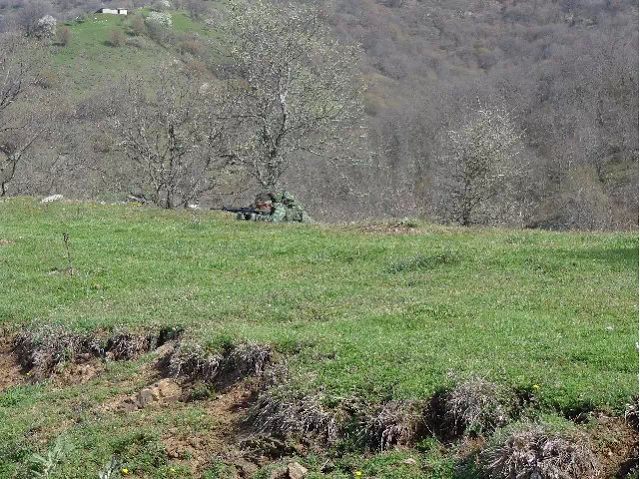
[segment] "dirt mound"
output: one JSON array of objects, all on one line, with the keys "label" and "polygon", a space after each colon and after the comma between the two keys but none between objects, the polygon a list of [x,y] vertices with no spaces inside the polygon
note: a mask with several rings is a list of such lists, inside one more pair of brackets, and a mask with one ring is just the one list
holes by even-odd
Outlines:
[{"label": "dirt mound", "polygon": [[176,338],[181,334],[181,330],[166,328],[157,333],[143,335],[126,332],[118,332],[104,339],[100,333],[72,333],[59,327],[55,328],[22,329],[13,339],[11,349],[23,370],[34,381],[54,376],[71,375],[91,376],[91,371],[96,369],[95,365],[80,368],[68,367],[75,364],[87,364],[94,358],[110,360],[131,360],[140,355],[156,349],[166,342]]}]

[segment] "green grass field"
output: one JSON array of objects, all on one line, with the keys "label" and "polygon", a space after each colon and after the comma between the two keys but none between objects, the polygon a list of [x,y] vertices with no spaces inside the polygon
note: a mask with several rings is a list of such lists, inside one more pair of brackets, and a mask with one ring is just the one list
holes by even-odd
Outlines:
[{"label": "green grass field", "polygon": [[[186,339],[203,345],[247,341],[267,342],[288,359],[294,389],[335,399],[354,395],[372,403],[392,399],[427,399],[439,389],[476,375],[515,389],[530,390],[535,384],[540,407],[547,412],[570,415],[572,411],[596,410],[619,414],[638,392],[638,236],[634,233],[563,233],[494,229],[461,229],[419,224],[396,233],[380,224],[335,226],[238,222],[219,213],[163,210],[126,205],[68,202],[43,205],[32,199],[11,199],[0,202],[0,324],[9,335],[23,325],[59,325],[76,332],[122,328],[141,331],[168,325],[184,326]],[[53,390],[43,385],[19,385],[0,395],[0,432],[6,439],[4,457],[0,449],[0,477],[13,477],[27,455],[7,450],[42,451],[41,434],[50,438],[62,434],[72,438],[88,463],[95,472],[116,448],[113,442],[123,441],[140,477],[172,477],[166,464],[155,466],[143,444],[154,444],[163,429],[185,421],[195,428],[203,413],[196,406],[145,425],[149,440],[131,439],[130,421],[120,416],[97,418],[85,406],[140,387],[137,370],[150,361],[150,356],[132,362],[108,364],[103,375],[87,385]],[[62,232],[69,233],[74,276],[50,273],[68,267]],[[63,477],[89,477],[67,471]],[[387,454],[371,459],[386,464]],[[401,475],[368,474],[377,477],[409,477]],[[108,440],[96,439],[110,430]]]}]

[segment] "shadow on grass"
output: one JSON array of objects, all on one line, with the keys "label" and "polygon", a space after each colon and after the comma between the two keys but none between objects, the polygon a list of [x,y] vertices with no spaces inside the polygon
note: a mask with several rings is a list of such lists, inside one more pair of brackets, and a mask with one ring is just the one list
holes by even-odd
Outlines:
[{"label": "shadow on grass", "polygon": [[626,248],[604,249],[572,250],[565,250],[563,253],[566,258],[572,258],[581,261],[597,261],[620,266],[630,269],[637,270],[639,262],[639,252],[637,247],[624,247]]}]

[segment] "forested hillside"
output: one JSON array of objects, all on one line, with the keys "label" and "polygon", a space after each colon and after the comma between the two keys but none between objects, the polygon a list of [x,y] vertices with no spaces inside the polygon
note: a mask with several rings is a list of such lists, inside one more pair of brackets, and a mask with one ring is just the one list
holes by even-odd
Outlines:
[{"label": "forested hillside", "polygon": [[[354,62],[361,78],[347,81],[343,67],[342,91],[357,90],[364,116],[357,124],[358,144],[338,142],[330,156],[317,156],[307,148],[291,153],[291,164],[281,172],[280,183],[298,194],[318,219],[339,220],[387,216],[421,216],[437,221],[465,224],[499,224],[560,229],[618,229],[638,225],[638,2],[610,0],[518,1],[340,0],[321,3],[323,28],[342,45],[360,45],[361,53]],[[117,199],[134,190],[148,194],[143,182],[135,182],[126,156],[114,144],[114,138],[104,127],[112,94],[123,86],[122,74],[158,84],[153,75],[162,65],[181,71],[191,85],[216,85],[241,76],[237,60],[226,47],[234,33],[224,26],[237,14],[226,2],[195,0],[154,2],[123,1],[110,4],[131,9],[127,18],[98,18],[89,13],[110,2],[1,0],[2,30],[21,30],[34,37],[33,25],[49,14],[57,19],[58,38],[48,46],[50,61],[38,90],[39,101],[56,106],[45,115],[58,126],[32,143],[6,187],[6,195],[60,193],[73,196]],[[262,187],[259,180],[242,172],[246,164],[237,161],[211,186],[188,199],[206,204],[242,202]],[[165,12],[173,21],[153,26],[148,15]],[[343,138],[343,134],[324,137],[323,144]],[[342,156],[351,158],[357,149],[357,161],[337,162]],[[290,4],[278,3],[284,19]],[[224,138],[238,138],[240,128]]]}]

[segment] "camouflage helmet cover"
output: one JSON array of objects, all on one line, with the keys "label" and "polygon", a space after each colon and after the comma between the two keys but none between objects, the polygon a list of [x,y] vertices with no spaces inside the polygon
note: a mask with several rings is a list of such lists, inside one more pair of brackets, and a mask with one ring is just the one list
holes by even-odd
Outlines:
[{"label": "camouflage helmet cover", "polygon": [[293,194],[291,192],[287,191],[283,191],[282,194],[282,201],[291,203],[295,202],[295,198]]}]

